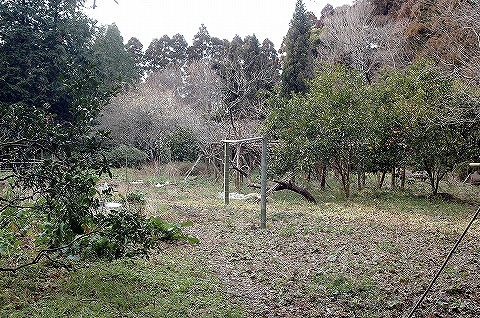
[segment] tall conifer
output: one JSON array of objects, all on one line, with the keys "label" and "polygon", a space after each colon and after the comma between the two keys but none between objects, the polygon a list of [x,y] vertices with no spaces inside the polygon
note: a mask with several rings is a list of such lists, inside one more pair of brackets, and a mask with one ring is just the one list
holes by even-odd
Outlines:
[{"label": "tall conifer", "polygon": [[307,80],[313,78],[313,66],[312,55],[310,45],[310,40],[311,20],[310,20],[302,0],[297,0],[295,11],[290,23],[290,27],[284,42],[285,51],[286,55],[284,59],[283,69],[281,79],[282,77],[281,95],[285,97],[289,95],[293,92],[298,93],[306,92],[308,89]]}]

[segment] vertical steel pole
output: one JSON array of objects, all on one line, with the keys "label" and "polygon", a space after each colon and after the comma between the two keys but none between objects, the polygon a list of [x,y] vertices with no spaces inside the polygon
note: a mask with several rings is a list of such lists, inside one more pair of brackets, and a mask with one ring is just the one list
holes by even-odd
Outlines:
[{"label": "vertical steel pole", "polygon": [[267,161],[266,163],[267,157],[267,137],[262,138],[262,147],[261,170],[261,228],[264,229],[266,228],[266,190],[267,168]]},{"label": "vertical steel pole", "polygon": [[125,182],[128,183],[128,155],[127,151],[128,151],[126,148],[125,153]]},{"label": "vertical steel pole", "polygon": [[226,205],[229,204],[229,170],[230,158],[229,143],[225,141],[224,150],[224,202]]}]

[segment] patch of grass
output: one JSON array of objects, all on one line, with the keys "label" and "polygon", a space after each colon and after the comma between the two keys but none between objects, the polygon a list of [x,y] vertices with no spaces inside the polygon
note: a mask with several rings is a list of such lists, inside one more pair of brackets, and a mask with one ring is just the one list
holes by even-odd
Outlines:
[{"label": "patch of grass", "polygon": [[[159,188],[153,186],[159,180],[175,182],[169,177],[148,177],[148,172],[131,170],[131,180],[142,179],[147,182],[139,185],[121,184],[125,190],[144,192],[147,213],[160,214],[166,220],[177,222],[192,220],[194,225],[188,229],[200,238],[201,243],[192,248],[181,245],[170,248],[166,254],[180,254],[174,259],[164,259],[161,264],[137,262],[127,270],[139,272],[138,277],[132,274],[115,276],[115,284],[134,286],[124,289],[118,287],[118,294],[126,295],[116,301],[112,292],[102,298],[105,312],[84,312],[83,316],[164,317],[182,317],[237,316],[242,313],[216,292],[221,288],[210,274],[227,287],[236,303],[242,304],[248,317],[279,316],[296,316],[293,312],[312,317],[398,317],[405,313],[416,299],[432,270],[432,260],[440,262],[475,209],[470,201],[475,195],[463,195],[470,200],[445,200],[428,197],[428,184],[418,183],[404,191],[368,188],[359,191],[353,186],[351,198],[345,199],[337,184],[330,179],[326,191],[319,190],[318,184],[312,183],[309,188],[318,201],[317,206],[306,202],[303,197],[289,191],[279,191],[273,195],[274,200],[267,202],[267,230],[259,230],[259,202],[232,200],[227,207],[218,195],[222,190],[222,182],[200,177],[186,181],[177,176],[176,183]],[[479,313],[477,283],[477,262],[470,261],[480,254],[474,238],[467,236],[468,251],[456,254],[458,266],[444,272],[436,290],[431,293],[431,301],[424,304],[424,308],[432,307],[441,316],[447,316],[456,301],[469,301],[468,306],[458,306],[462,317],[477,317]],[[103,279],[87,276],[80,285],[66,273],[68,279],[38,299],[21,297],[15,303],[25,307],[24,303],[51,304],[43,307],[60,312],[56,316],[69,316],[56,298],[71,294],[70,306],[80,308],[81,299],[89,299],[89,292],[95,289],[98,295],[104,292],[99,286]],[[32,283],[9,288],[19,295],[38,292],[34,278]],[[11,302],[12,294],[0,293],[0,311]],[[19,311],[16,317],[39,314],[31,309],[33,305],[28,305],[31,311]],[[74,299],[71,290],[76,291],[84,298]],[[445,309],[436,303],[439,298],[448,305]],[[89,311],[96,302],[86,301],[85,305]],[[192,264],[206,264],[198,272]],[[254,191],[245,187],[239,192],[246,193]],[[113,275],[110,271],[102,277]]]},{"label": "patch of grass", "polygon": [[295,224],[289,223],[291,224],[288,224],[279,231],[279,235],[285,237],[287,237],[295,235],[297,231],[296,232],[296,228],[297,228]]},{"label": "patch of grass", "polygon": [[382,241],[376,243],[378,249],[381,251],[391,252],[392,253],[399,252],[399,250],[395,243],[391,241]]},{"label": "patch of grass", "polygon": [[472,207],[457,201],[448,201],[437,198],[433,198],[408,191],[391,191],[370,190],[362,192],[364,194],[355,196],[353,201],[365,207],[372,207],[386,211],[390,211],[396,214],[404,214],[423,215],[436,218],[437,219],[462,217],[471,213]]},{"label": "patch of grass", "polygon": [[376,287],[372,281],[367,279],[355,280],[341,273],[333,274],[329,274],[320,272],[315,274],[313,278],[314,290],[323,290],[325,296],[333,298],[340,297],[348,297],[371,298],[375,296],[374,290]]},{"label": "patch of grass", "polygon": [[11,317],[242,317],[242,311],[230,304],[219,292],[217,281],[196,265],[185,260],[171,260],[162,260],[161,264],[142,260],[106,262],[97,262],[88,267],[71,273],[65,272],[38,270],[32,268],[17,274],[2,274],[0,301],[0,317]]}]

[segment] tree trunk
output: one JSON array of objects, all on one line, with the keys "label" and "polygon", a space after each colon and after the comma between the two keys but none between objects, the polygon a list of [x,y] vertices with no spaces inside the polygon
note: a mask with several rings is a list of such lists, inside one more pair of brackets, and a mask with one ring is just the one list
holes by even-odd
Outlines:
[{"label": "tree trunk", "polygon": [[287,189],[297,193],[301,195],[307,199],[307,201],[311,202],[316,204],[316,200],[310,193],[307,189],[298,186],[292,183],[291,181],[287,182],[279,180],[272,180],[275,182],[280,185],[274,190],[277,191]]},{"label": "tree trunk", "polygon": [[350,194],[350,170],[348,164],[345,170],[340,172],[342,181],[342,185],[344,192],[346,198],[349,198]]},{"label": "tree trunk", "polygon": [[322,171],[320,183],[322,191],[323,190],[325,190],[326,183],[327,169],[326,165],[323,165],[322,167]]},{"label": "tree trunk", "polygon": [[[241,145],[240,143],[236,145],[236,155],[235,153],[236,167],[240,169],[241,169],[241,149]],[[236,190],[239,191],[242,180],[242,174],[238,170],[236,171],[235,186]]]},{"label": "tree trunk", "polygon": [[386,171],[380,171],[382,172],[377,172],[377,183],[378,189],[381,189],[383,185],[386,173]]},{"label": "tree trunk", "polygon": [[390,188],[393,189],[395,188],[396,180],[396,174],[395,167],[392,167],[391,170],[391,181]]},{"label": "tree trunk", "polygon": [[438,191],[438,187],[436,187],[435,176],[435,171],[428,169],[426,169],[427,173],[429,177],[429,181],[431,186],[432,192],[433,195],[436,196]]},{"label": "tree trunk", "polygon": [[403,190],[405,189],[405,184],[406,172],[406,168],[404,167],[401,168],[401,174],[400,176],[401,184],[400,186],[402,191]]},{"label": "tree trunk", "polygon": [[317,164],[315,165],[316,175],[317,181],[320,182],[321,189],[324,190],[325,190],[326,180],[326,165]]},{"label": "tree trunk", "polygon": [[362,170],[360,166],[357,169],[357,187],[359,191],[363,189],[362,174],[363,168]]},{"label": "tree trunk", "polygon": [[212,158],[212,167],[214,171],[214,178],[215,180],[218,179],[220,171],[219,173],[219,170],[217,166],[217,163],[215,155],[213,155]]}]

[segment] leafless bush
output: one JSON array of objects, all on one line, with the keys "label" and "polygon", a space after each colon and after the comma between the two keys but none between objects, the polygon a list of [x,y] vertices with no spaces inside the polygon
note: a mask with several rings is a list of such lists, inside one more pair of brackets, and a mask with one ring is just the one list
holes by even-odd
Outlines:
[{"label": "leafless bush", "polygon": [[[102,112],[100,128],[111,132],[112,140],[115,144],[124,144],[134,146],[146,152],[151,160],[161,157],[165,139],[169,134],[180,128],[192,133],[204,158],[205,162],[217,165],[221,159],[221,147],[220,140],[233,137],[232,128],[229,122],[225,120],[225,109],[222,103],[222,94],[220,90],[218,78],[208,63],[201,61],[190,64],[184,73],[181,69],[169,69],[153,73],[144,82],[116,97]],[[253,136],[260,123],[251,120],[238,121],[235,137]]]}]

